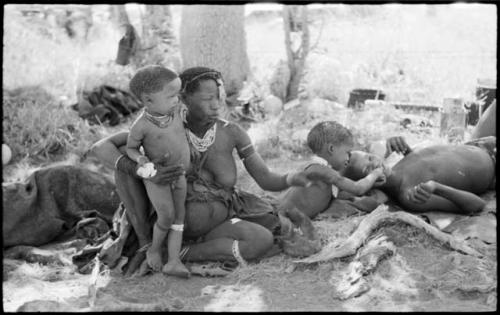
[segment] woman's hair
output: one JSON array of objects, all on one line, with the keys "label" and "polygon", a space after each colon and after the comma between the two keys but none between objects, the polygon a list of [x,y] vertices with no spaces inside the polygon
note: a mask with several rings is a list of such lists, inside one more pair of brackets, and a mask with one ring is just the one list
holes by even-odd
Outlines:
[{"label": "woman's hair", "polygon": [[215,81],[218,86],[222,85],[222,77],[221,73],[213,69],[205,67],[194,67],[186,69],[179,76],[182,82],[181,88],[181,92],[190,94],[196,91],[199,87],[199,82],[202,80],[207,80],[211,79]]},{"label": "woman's hair", "polygon": [[334,121],[325,121],[317,124],[311,129],[307,137],[307,143],[314,154],[318,153],[323,147],[326,144],[342,145],[343,144],[353,144],[354,142],[353,136],[350,130],[338,123]]},{"label": "woman's hair", "polygon": [[131,92],[135,95],[140,99],[143,94],[153,93],[158,92],[162,90],[166,84],[178,77],[177,73],[169,69],[162,66],[156,65],[150,65],[141,68],[137,71],[130,81],[129,85]]}]

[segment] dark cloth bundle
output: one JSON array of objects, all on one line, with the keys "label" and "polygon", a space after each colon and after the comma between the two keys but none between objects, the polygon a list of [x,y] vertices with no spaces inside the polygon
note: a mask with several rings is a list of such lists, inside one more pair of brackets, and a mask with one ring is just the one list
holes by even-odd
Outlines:
[{"label": "dark cloth bundle", "polygon": [[130,93],[114,87],[106,85],[102,85],[89,92],[90,91],[84,91],[78,103],[72,105],[72,108],[78,112],[80,117],[89,121],[90,124],[95,124],[109,122],[109,126],[114,126],[120,123],[123,118],[137,111],[143,107],[142,103],[134,96]]}]

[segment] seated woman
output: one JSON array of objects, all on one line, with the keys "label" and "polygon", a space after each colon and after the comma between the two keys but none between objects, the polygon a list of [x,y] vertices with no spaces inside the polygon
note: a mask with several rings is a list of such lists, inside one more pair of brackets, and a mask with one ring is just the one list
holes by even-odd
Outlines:
[{"label": "seated woman", "polygon": [[[191,149],[191,169],[185,171],[188,184],[187,192],[184,237],[192,242],[181,251],[183,261],[229,261],[243,263],[247,260],[255,260],[267,253],[273,246],[273,232],[279,232],[280,222],[273,206],[261,198],[235,189],[237,176],[236,162],[233,155],[234,150],[243,161],[245,168],[263,190],[280,191],[292,186],[303,186],[314,180],[321,180],[323,173],[313,171],[278,174],[270,171],[260,156],[253,147],[246,131],[237,124],[218,118],[220,106],[224,103],[224,89],[220,73],[212,69],[201,67],[194,67],[186,70],[180,74],[181,82],[181,99],[188,109],[185,126]],[[107,165],[115,169],[115,181],[119,195],[126,209],[126,216],[133,228],[140,247],[129,264],[126,274],[132,273],[145,258],[145,250],[151,241],[151,206],[143,182],[137,175],[137,163],[123,155],[128,132],[121,132],[101,140],[93,145],[91,152]],[[164,166],[162,161],[153,161],[158,173],[148,180],[162,184],[169,184],[176,180],[184,171],[182,166]]]}]

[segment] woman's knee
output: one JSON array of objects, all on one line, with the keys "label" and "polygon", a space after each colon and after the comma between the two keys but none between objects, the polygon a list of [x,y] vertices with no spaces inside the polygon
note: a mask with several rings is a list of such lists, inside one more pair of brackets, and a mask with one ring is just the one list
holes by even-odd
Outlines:
[{"label": "woman's knee", "polygon": [[251,223],[247,223],[252,225],[251,227],[247,227],[248,230],[252,229],[253,231],[250,233],[245,233],[245,237],[239,240],[239,246],[242,257],[248,260],[258,259],[266,253],[273,245],[273,236],[271,232],[267,229],[259,225]]}]

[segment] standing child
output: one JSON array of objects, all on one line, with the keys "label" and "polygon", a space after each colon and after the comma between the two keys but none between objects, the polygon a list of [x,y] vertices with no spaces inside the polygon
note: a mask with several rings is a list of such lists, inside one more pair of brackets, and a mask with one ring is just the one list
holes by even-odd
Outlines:
[{"label": "standing child", "polygon": [[[176,165],[181,164],[188,168],[190,161],[190,152],[183,123],[185,111],[182,104],[179,100],[181,81],[176,73],[162,66],[147,66],[138,70],[130,82],[130,89],[144,104],[144,110],[131,126],[127,141],[127,155],[139,164],[138,175],[146,179],[155,175],[156,171],[152,162],[165,156],[169,159],[167,165]],[[149,265],[155,272],[161,270],[166,274],[184,277],[190,276],[189,270],[180,261],[180,251],[184,226],[186,190],[186,176],[181,176],[173,186],[160,186],[148,180],[144,180],[147,193],[157,213],[157,220],[154,226],[151,246],[146,253],[146,258]],[[162,244],[168,233],[168,262],[162,267]],[[142,145],[144,155],[139,150]]]}]

